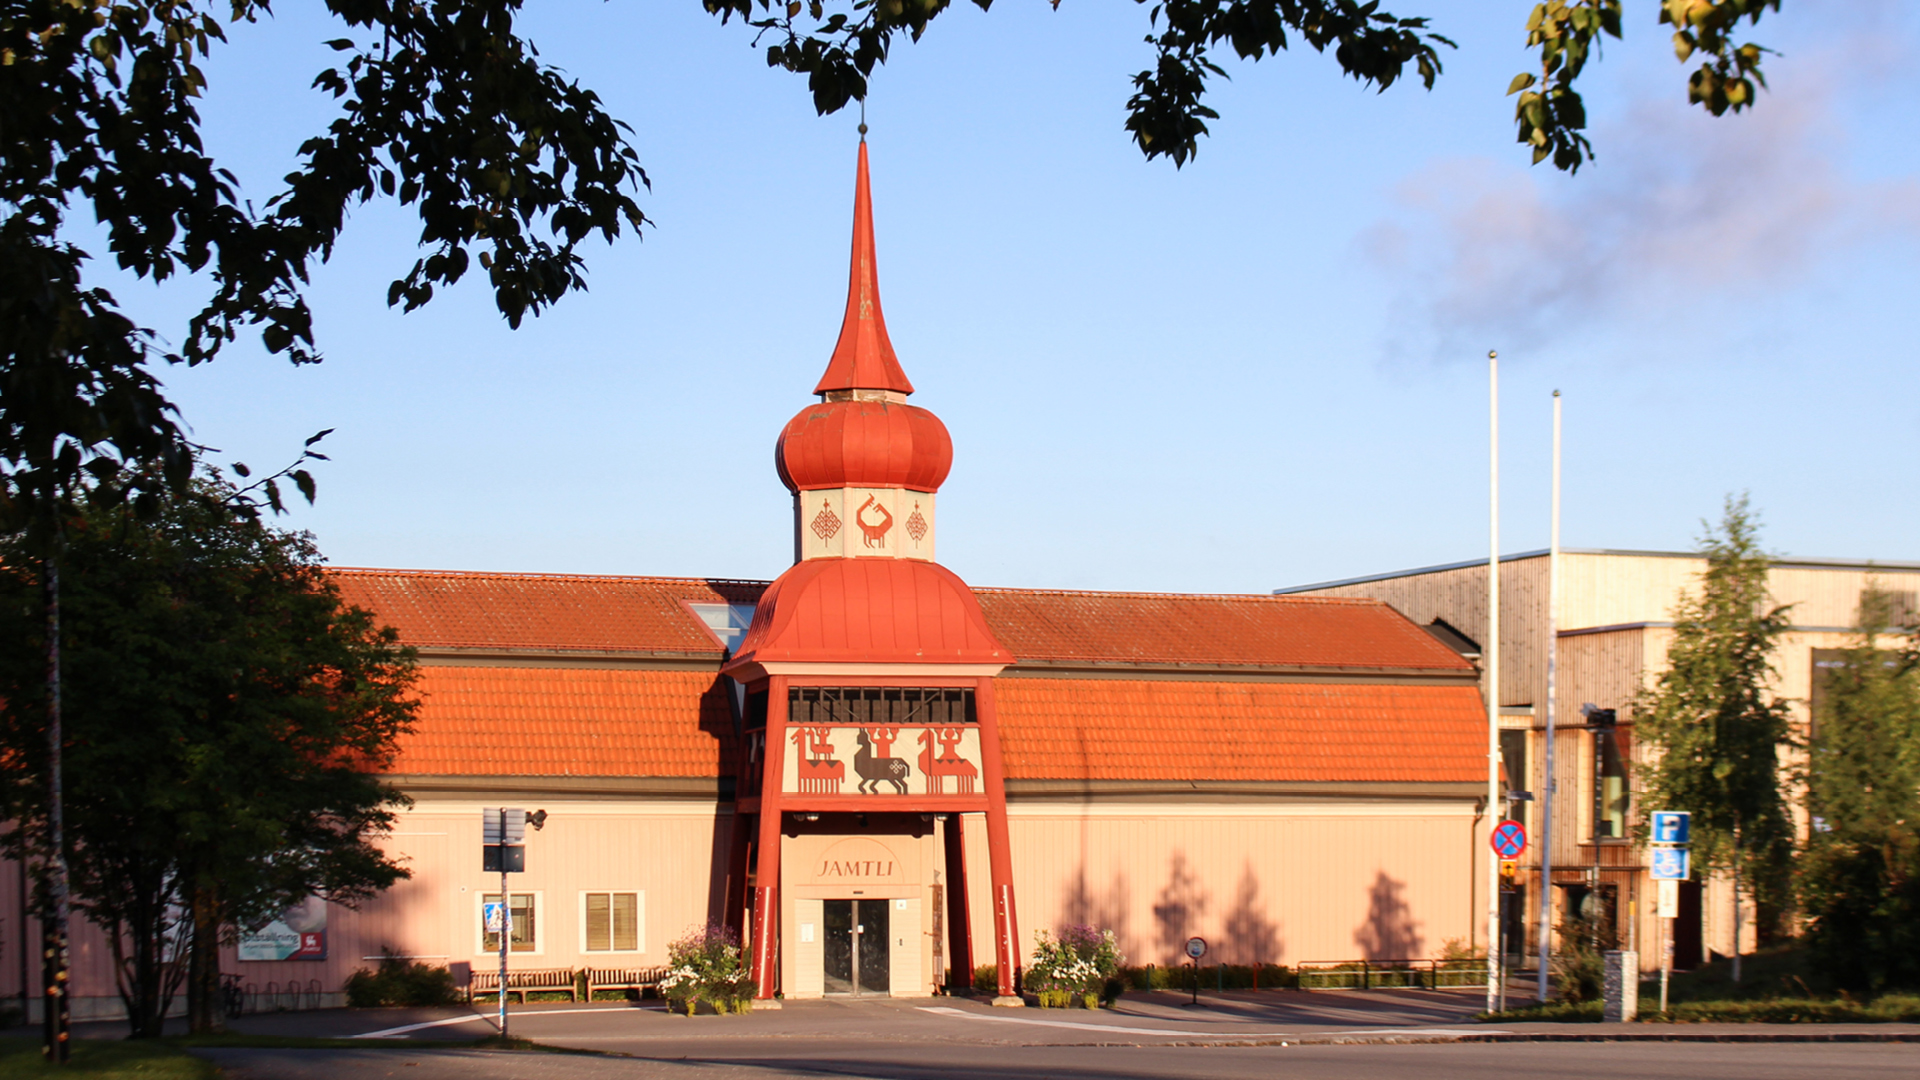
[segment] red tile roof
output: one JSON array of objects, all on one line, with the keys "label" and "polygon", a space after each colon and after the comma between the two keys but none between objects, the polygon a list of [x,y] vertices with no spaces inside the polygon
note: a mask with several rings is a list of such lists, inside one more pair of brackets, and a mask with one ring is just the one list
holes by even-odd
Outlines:
[{"label": "red tile roof", "polygon": [[1470,663],[1383,602],[1364,599],[987,589],[974,589],[990,625],[1001,642],[1021,661],[1331,667],[1471,672]]},{"label": "red tile roof", "polygon": [[[717,676],[721,647],[681,602],[753,603],[767,587],[762,583],[690,579],[345,570],[335,572],[346,599],[374,611],[414,646],[712,658],[715,671],[426,665],[418,688],[425,701],[417,731],[403,740],[393,772],[417,775],[715,777],[734,769],[733,722]],[[1473,781],[1485,777],[1484,712],[1471,682],[1423,685],[1020,677],[995,680],[1007,769],[1012,778],[1066,780]],[[974,589],[989,628],[1015,656],[1032,663],[1317,667],[1471,673],[1471,666],[1381,602],[1319,598],[1101,593]]]},{"label": "red tile roof", "polygon": [[392,773],[407,775],[711,777],[733,774],[737,754],[731,712],[713,674],[701,672],[423,665],[418,690],[424,702],[416,732],[402,739]]},{"label": "red tile roof", "polygon": [[[989,631],[1019,661],[1057,662],[1334,667],[1471,672],[1472,665],[1380,600],[1254,595],[1199,595],[974,588]],[[768,583],[716,579],[510,574],[358,569],[333,571],[347,600],[376,612],[415,646],[581,651],[720,656],[720,646],[682,606],[682,601],[754,604]]]},{"label": "red tile roof", "polygon": [[397,628],[406,644],[423,647],[585,651],[720,656],[722,647],[681,602],[754,604],[766,583],[708,579],[344,569],[332,571],[346,601],[377,613],[382,622]]},{"label": "red tile roof", "polygon": [[1117,781],[1154,780],[1348,782],[1472,782],[1485,780],[1485,712],[1475,686],[1224,682],[1183,680],[1059,679],[1004,677],[994,683],[1006,771],[1010,779]]}]

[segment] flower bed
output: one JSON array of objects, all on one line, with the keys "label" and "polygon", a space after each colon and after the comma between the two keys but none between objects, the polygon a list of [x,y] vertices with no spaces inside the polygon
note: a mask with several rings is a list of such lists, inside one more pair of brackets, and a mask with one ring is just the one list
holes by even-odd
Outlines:
[{"label": "flower bed", "polygon": [[1125,960],[1111,931],[1082,925],[1072,925],[1060,929],[1057,936],[1046,931],[1037,931],[1033,957],[1024,974],[1024,987],[1034,993],[1041,1008],[1065,1008],[1078,1005],[1093,1009],[1117,999],[1124,985],[1118,977]]},{"label": "flower bed", "polygon": [[756,986],[745,964],[737,936],[728,928],[715,922],[702,927],[695,927],[669,946],[669,970],[659,983],[660,992],[666,997],[671,1010],[693,1016],[704,1006],[714,1014],[743,1013],[751,1010]]}]

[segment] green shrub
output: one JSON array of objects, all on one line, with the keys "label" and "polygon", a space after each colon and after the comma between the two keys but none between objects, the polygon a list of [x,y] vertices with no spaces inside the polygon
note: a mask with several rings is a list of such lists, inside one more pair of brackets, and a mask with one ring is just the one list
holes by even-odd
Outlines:
[{"label": "green shrub", "polygon": [[990,995],[997,994],[998,988],[998,968],[997,964],[974,966],[972,974],[972,989],[977,993]]},{"label": "green shrub", "polygon": [[449,969],[403,959],[389,953],[383,956],[376,971],[361,968],[347,978],[344,986],[349,1007],[409,1006],[430,1006],[456,1004],[462,999]]}]

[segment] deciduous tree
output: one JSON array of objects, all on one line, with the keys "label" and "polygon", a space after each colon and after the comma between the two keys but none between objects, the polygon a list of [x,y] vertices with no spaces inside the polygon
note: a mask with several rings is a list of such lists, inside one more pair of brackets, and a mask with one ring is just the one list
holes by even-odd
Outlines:
[{"label": "deciduous tree", "polygon": [[1789,625],[1787,606],[1773,604],[1768,587],[1769,558],[1759,547],[1756,523],[1745,496],[1727,498],[1719,528],[1709,526],[1700,543],[1708,563],[1695,591],[1682,593],[1673,613],[1675,623],[1665,670],[1633,706],[1636,735],[1650,747],[1652,762],[1638,771],[1644,809],[1691,811],[1693,860],[1700,869],[1730,872],[1735,892],[1735,973],[1739,966],[1739,893],[1744,889],[1754,896],[1763,933],[1775,926],[1789,899],[1785,874],[1792,839],[1779,752],[1791,742],[1789,705],[1773,694],[1773,650]]},{"label": "deciduous tree", "polygon": [[[366,613],[343,605],[308,536],[277,530],[237,503],[232,488],[210,481],[163,502],[157,517],[145,520],[124,503],[91,507],[68,525],[64,601],[66,812],[76,906],[105,932],[135,1036],[153,1036],[184,978],[195,1030],[218,1028],[218,944],[238,928],[262,924],[302,897],[318,894],[349,905],[406,875],[374,843],[403,799],[375,776],[412,718],[412,655]],[[0,545],[0,750],[15,764],[0,781],[8,812],[23,827],[10,836],[18,854],[43,860],[47,854],[45,691],[36,563],[19,557],[24,537],[15,532]]]},{"label": "deciduous tree", "polygon": [[1836,665],[1815,675],[1825,680],[1808,752],[1807,797],[1810,826],[1807,848],[1796,869],[1809,939],[1817,964],[1841,987],[1864,991],[1920,987],[1920,658],[1912,644],[1894,648],[1886,636],[1893,611],[1890,596],[1875,585],[1862,593],[1853,642]]}]

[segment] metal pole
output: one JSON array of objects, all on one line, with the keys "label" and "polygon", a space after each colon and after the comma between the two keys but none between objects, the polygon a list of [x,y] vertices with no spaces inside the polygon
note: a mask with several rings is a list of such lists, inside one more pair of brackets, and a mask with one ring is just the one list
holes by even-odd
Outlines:
[{"label": "metal pole", "polygon": [[1660,1012],[1664,1015],[1668,1010],[1668,992],[1674,948],[1673,937],[1673,928],[1674,920],[1670,918],[1663,918],[1658,921],[1663,925],[1664,935],[1663,960],[1661,973],[1660,994]]},{"label": "metal pole", "polygon": [[1546,677],[1544,771],[1540,835],[1541,867],[1538,930],[1538,963],[1536,997],[1543,1004],[1549,999],[1552,928],[1552,890],[1553,822],[1556,783],[1554,770],[1557,708],[1557,644],[1559,617],[1560,565],[1562,402],[1560,392],[1553,391],[1553,424]]},{"label": "metal pole", "polygon": [[508,995],[508,962],[509,940],[512,928],[511,904],[508,889],[507,856],[507,808],[501,808],[499,838],[502,917],[499,941],[499,970],[498,1025],[501,1038],[505,1040],[508,1035],[507,999]]},{"label": "metal pole", "polygon": [[[1490,484],[1487,642],[1483,646],[1487,677],[1486,699],[1488,730],[1487,770],[1487,803],[1491,828],[1501,805],[1498,774],[1499,758],[1498,736],[1500,689],[1499,495],[1498,363],[1496,351],[1489,350],[1490,424]],[[1494,1012],[1498,1004],[1499,969],[1501,960],[1498,956],[1499,886],[1499,866],[1491,851],[1487,854],[1488,905],[1486,938],[1490,956],[1486,994],[1486,1009]]]}]

